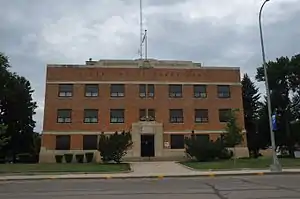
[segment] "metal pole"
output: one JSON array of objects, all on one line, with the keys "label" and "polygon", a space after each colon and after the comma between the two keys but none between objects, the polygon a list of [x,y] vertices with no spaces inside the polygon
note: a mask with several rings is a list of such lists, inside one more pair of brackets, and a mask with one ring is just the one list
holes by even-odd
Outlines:
[{"label": "metal pole", "polygon": [[147,39],[148,39],[147,31],[146,29],[144,35],[145,33],[145,60],[147,60],[147,56],[148,50],[147,48],[148,46],[147,47],[148,43]]},{"label": "metal pole", "polygon": [[264,6],[269,0],[265,0],[260,9],[259,15],[259,19],[260,39],[261,45],[263,64],[265,80],[266,93],[267,97],[268,114],[270,131],[271,143],[272,147],[273,163],[270,167],[270,170],[274,172],[278,172],[282,171],[282,169],[276,154],[276,150],[275,137],[273,129],[272,120],[272,114],[271,103],[270,92],[269,87],[267,70],[265,54],[264,43],[263,37],[261,20],[262,12]]},{"label": "metal pole", "polygon": [[140,0],[140,59],[143,59],[143,40],[142,42],[143,38],[143,20],[142,5],[142,0]]}]

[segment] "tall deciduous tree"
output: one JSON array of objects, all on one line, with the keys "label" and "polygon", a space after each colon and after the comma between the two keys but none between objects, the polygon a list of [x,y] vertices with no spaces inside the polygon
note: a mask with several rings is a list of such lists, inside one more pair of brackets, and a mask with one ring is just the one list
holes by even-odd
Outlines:
[{"label": "tall deciduous tree", "polygon": [[245,73],[242,80],[242,89],[243,105],[244,115],[245,127],[247,134],[247,143],[250,155],[250,156],[254,157],[258,157],[259,151],[258,137],[257,128],[257,120],[259,116],[258,114],[259,104],[260,95],[259,90],[251,80],[249,76]]},{"label": "tall deciduous tree", "polygon": [[[293,148],[295,141],[292,137],[290,129],[290,122],[293,118],[291,112],[291,104],[290,93],[299,90],[300,76],[300,55],[295,55],[290,59],[287,57],[280,57],[275,61],[271,61],[267,63],[268,82],[271,93],[272,112],[274,113],[276,109],[281,113],[280,126],[280,132],[285,134],[285,136],[278,134],[277,144],[282,143],[280,144],[288,146],[290,154],[293,156]],[[262,66],[257,68],[257,72],[256,79],[259,81],[265,81],[264,71]]]}]

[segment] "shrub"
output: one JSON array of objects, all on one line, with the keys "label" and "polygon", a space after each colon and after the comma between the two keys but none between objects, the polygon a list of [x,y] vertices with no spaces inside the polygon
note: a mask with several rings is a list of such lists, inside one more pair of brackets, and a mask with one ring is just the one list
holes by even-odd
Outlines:
[{"label": "shrub", "polygon": [[71,163],[73,159],[73,154],[64,154],[65,159],[66,163]]},{"label": "shrub", "polygon": [[100,136],[99,144],[98,149],[100,153],[102,161],[105,162],[114,161],[120,164],[122,157],[126,155],[127,151],[132,145],[132,138],[130,132],[126,132],[124,131],[121,133],[116,132],[112,135],[108,136],[103,133]]},{"label": "shrub", "polygon": [[5,155],[1,154],[0,155],[0,164],[4,164],[6,162],[6,158]]},{"label": "shrub", "polygon": [[85,153],[85,155],[87,163],[89,163],[93,161],[94,157],[94,153],[90,152],[89,153]]},{"label": "shrub", "polygon": [[216,141],[212,141],[208,139],[200,137],[196,137],[193,133],[191,137],[192,138],[186,138],[185,140],[186,148],[186,152],[190,157],[195,159],[200,162],[209,161],[216,159],[230,159],[232,156],[230,151],[224,147],[224,145],[221,139],[217,139]]},{"label": "shrub", "polygon": [[218,158],[221,159],[225,160],[226,159],[231,159],[233,156],[234,155],[232,151],[226,148],[224,148],[219,155]]},{"label": "shrub", "polygon": [[17,162],[20,163],[35,163],[35,156],[32,155],[28,153],[23,153],[25,154],[18,154],[17,157]]},{"label": "shrub", "polygon": [[76,154],[75,157],[76,157],[76,161],[79,163],[83,163],[84,159],[84,155],[82,154]]},{"label": "shrub", "polygon": [[63,155],[55,155],[56,163],[62,163]]}]

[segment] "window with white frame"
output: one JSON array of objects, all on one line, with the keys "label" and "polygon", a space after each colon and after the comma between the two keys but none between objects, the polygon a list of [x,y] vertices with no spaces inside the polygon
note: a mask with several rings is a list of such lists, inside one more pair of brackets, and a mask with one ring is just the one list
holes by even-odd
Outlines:
[{"label": "window with white frame", "polygon": [[58,109],[57,112],[57,123],[71,123],[72,121],[72,110],[70,109]]},{"label": "window with white frame", "polygon": [[170,123],[182,123],[184,122],[183,111],[182,109],[170,109],[169,112],[170,119]]},{"label": "window with white frame", "polygon": [[99,85],[97,84],[86,84],[85,87],[85,97],[98,97],[99,93]]},{"label": "window with white frame", "polygon": [[125,122],[124,111],[125,113],[124,109],[111,109],[110,112],[110,123],[123,123]]},{"label": "window with white frame", "polygon": [[146,98],[147,94],[146,89],[146,84],[139,84],[139,97],[142,98]]},{"label": "window with white frame", "polygon": [[217,87],[218,97],[221,98],[230,98],[231,94],[230,93],[230,86],[228,85],[218,85]]},{"label": "window with white frame", "polygon": [[207,96],[206,85],[194,85],[194,98],[206,98]]},{"label": "window with white frame", "polygon": [[182,91],[182,85],[177,85],[173,84],[175,85],[169,85],[169,97],[172,98],[181,98],[183,96]]},{"label": "window with white frame", "polygon": [[98,109],[85,109],[84,112],[84,123],[98,123]]},{"label": "window with white frame", "polygon": [[195,123],[207,123],[209,121],[208,116],[208,109],[195,109]]},{"label": "window with white frame", "polygon": [[111,84],[110,91],[110,96],[113,97],[124,97],[125,95],[125,85],[123,84]]},{"label": "window with white frame", "polygon": [[58,89],[58,96],[61,97],[72,97],[73,95],[73,84],[59,84]]}]

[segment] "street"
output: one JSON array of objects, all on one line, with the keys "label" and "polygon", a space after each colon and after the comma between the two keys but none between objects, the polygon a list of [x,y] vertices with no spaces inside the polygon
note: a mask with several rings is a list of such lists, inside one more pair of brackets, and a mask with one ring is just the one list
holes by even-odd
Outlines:
[{"label": "street", "polygon": [[67,199],[80,199],[88,197],[88,199],[104,198],[107,199],[149,199],[147,198],[165,199],[169,198],[176,199],[255,199],[300,199],[300,175],[275,175],[273,176],[256,176],[216,177],[190,178],[177,178],[155,179],[118,179],[96,180],[52,180],[30,181],[6,181],[0,182],[0,199],[48,199],[52,198]]}]

